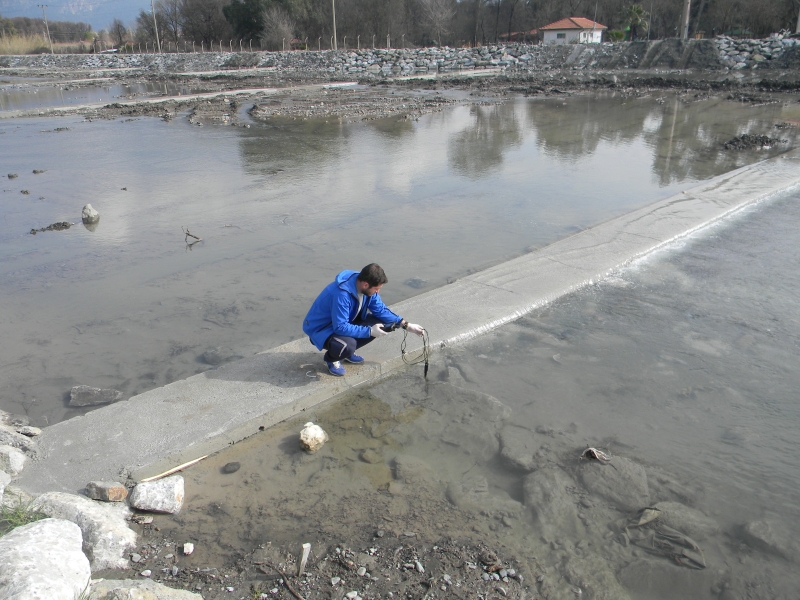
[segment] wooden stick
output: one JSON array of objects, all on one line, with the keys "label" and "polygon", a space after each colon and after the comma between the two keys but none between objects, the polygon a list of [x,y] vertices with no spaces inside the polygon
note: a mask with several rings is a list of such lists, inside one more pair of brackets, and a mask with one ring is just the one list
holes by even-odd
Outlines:
[{"label": "wooden stick", "polygon": [[289,592],[298,600],[305,600],[291,585],[288,578],[285,573],[268,562],[264,562],[264,564],[272,569],[278,573],[282,578]]},{"label": "wooden stick", "polygon": [[175,467],[160,474],[147,478],[141,480],[141,482],[147,482],[151,481],[156,480],[169,475],[195,464],[208,457],[210,455],[206,455],[187,462]]}]

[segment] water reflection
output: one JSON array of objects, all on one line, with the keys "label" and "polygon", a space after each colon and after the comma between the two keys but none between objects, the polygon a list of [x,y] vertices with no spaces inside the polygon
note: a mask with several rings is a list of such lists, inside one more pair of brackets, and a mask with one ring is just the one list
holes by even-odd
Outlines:
[{"label": "water reflection", "polygon": [[106,85],[62,82],[46,83],[29,81],[25,82],[13,81],[0,84],[0,111],[26,110],[114,101],[121,99],[129,100],[138,97],[196,94],[202,90],[171,82],[146,82],[121,85],[109,81]]},{"label": "water reflection", "polygon": [[504,154],[519,148],[524,138],[521,122],[516,105],[512,104],[489,106],[474,106],[470,107],[471,124],[456,134],[450,136],[448,144],[448,154],[449,162],[457,172],[467,177],[476,179],[493,172],[502,163]]},{"label": "water reflection", "polygon": [[[252,122],[250,127],[189,127],[184,120],[147,119],[85,122],[80,118],[0,120],[0,163],[15,179],[5,179],[0,196],[0,322],[6,343],[0,350],[0,365],[6,385],[0,392],[0,408],[27,413],[40,425],[74,415],[62,402],[63,393],[78,384],[112,387],[130,396],[211,367],[201,358],[209,351],[225,347],[231,356],[244,356],[297,338],[305,307],[333,273],[374,260],[388,269],[392,283],[385,289],[387,302],[396,302],[607,219],[679,192],[686,184],[778,151],[725,154],[717,146],[741,131],[768,132],[775,120],[800,120],[797,106],[752,107],[713,99],[689,104],[651,98],[633,100],[609,95],[516,100],[497,106],[459,106],[412,121],[390,119],[364,123],[341,123],[337,120],[276,120]],[[26,233],[58,221],[77,221],[88,198],[101,213],[101,225],[93,233],[82,227],[33,236]],[[181,225],[205,240],[187,252]],[[400,282],[427,281],[424,289]],[[793,128],[780,134],[794,140]]]}]

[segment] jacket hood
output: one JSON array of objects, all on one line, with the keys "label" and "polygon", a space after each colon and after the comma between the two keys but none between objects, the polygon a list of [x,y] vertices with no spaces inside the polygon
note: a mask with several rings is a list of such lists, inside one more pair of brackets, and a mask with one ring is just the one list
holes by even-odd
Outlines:
[{"label": "jacket hood", "polygon": [[349,291],[354,297],[358,298],[358,293],[356,287],[356,280],[359,273],[358,271],[348,270],[344,270],[337,275],[336,280],[338,287],[343,290]]}]

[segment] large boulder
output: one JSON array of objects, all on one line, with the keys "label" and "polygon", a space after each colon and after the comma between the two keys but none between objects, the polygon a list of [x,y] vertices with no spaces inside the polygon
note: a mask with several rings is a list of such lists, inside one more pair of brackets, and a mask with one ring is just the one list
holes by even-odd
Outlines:
[{"label": "large boulder", "polygon": [[575,489],[576,485],[572,478],[558,467],[545,467],[526,476],[523,481],[524,505],[532,511],[538,522],[539,527],[545,538],[551,541],[564,537],[575,537],[584,533],[584,527],[579,518],[576,504],[578,499],[569,491]]},{"label": "large boulder", "polygon": [[109,504],[97,502],[81,496],[60,492],[49,492],[40,496],[33,502],[32,507],[51,517],[68,520],[78,525],[83,534],[83,549],[91,562],[92,570],[109,569],[126,569],[129,565],[126,555],[136,547],[137,534],[127,526],[127,522],[130,512],[127,506],[120,504]]},{"label": "large boulder", "polygon": [[632,511],[648,506],[650,499],[646,473],[642,466],[626,458],[617,456],[607,463],[599,461],[586,461],[580,470],[580,477],[583,484],[589,491],[602,497],[617,505],[622,511]]},{"label": "large boulder", "polygon": [[687,507],[681,503],[665,501],[654,505],[661,513],[659,517],[660,521],[666,525],[683,533],[696,541],[703,540],[719,532],[719,525],[712,519],[708,517],[698,510]]},{"label": "large boulder", "polygon": [[182,506],[184,498],[184,480],[182,476],[176,475],[155,481],[138,483],[129,497],[130,505],[139,510],[173,514],[179,512]]},{"label": "large boulder", "polygon": [[6,445],[0,445],[0,470],[4,471],[13,477],[19,474],[24,468],[27,458],[21,451],[13,447]]},{"label": "large boulder", "polygon": [[45,519],[14,529],[0,539],[0,598],[7,600],[75,600],[87,588],[91,574],[90,564],[82,549],[82,537],[80,528],[72,522],[58,519]]},{"label": "large boulder", "polygon": [[174,589],[148,579],[142,580],[101,580],[93,583],[91,589],[90,600],[202,600],[202,595],[184,590]]},{"label": "large boulder", "polygon": [[69,407],[80,407],[100,405],[120,401],[123,397],[122,392],[112,389],[103,389],[82,385],[72,387],[70,395]]}]

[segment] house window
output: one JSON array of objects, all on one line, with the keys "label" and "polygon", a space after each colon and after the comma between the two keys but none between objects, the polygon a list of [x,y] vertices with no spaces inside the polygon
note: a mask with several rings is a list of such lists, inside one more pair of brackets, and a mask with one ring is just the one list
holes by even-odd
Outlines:
[{"label": "house window", "polygon": [[566,37],[566,33],[557,33],[557,39],[565,39]]}]

